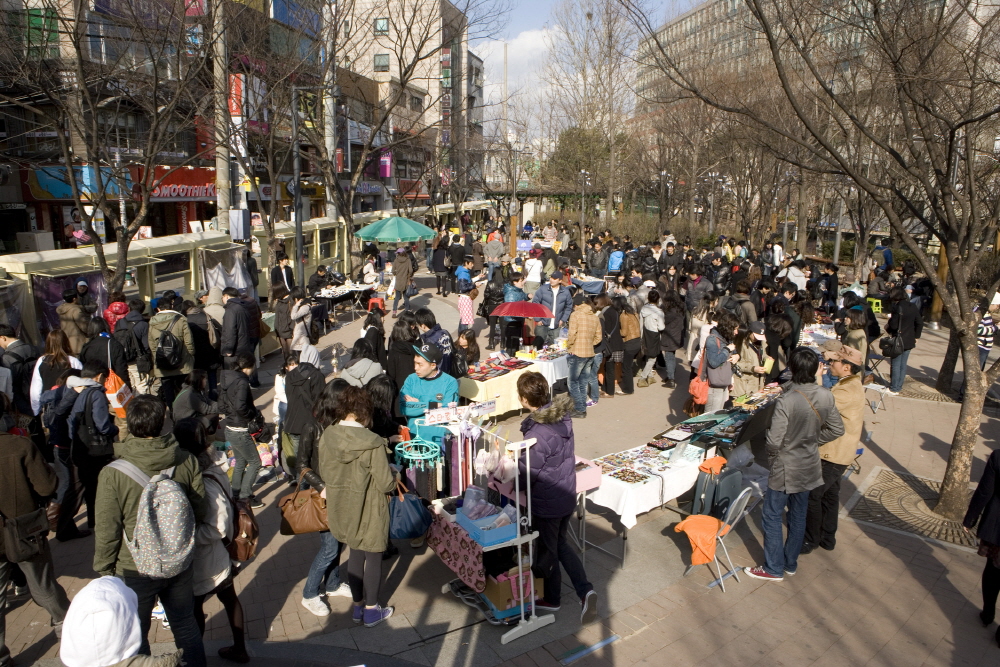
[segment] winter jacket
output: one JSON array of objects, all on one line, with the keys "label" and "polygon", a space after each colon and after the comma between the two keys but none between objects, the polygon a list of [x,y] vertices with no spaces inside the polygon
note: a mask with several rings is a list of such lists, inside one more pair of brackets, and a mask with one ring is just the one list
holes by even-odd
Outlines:
[{"label": "winter jacket", "polygon": [[220,348],[220,352],[223,357],[244,354],[253,354],[253,347],[249,332],[249,320],[246,310],[238,298],[232,297],[225,303]]},{"label": "winter jacket", "polygon": [[427,331],[421,334],[422,341],[426,343],[432,343],[438,346],[442,352],[442,360],[438,368],[445,373],[449,373],[451,366],[451,359],[453,352],[453,342],[449,332],[441,328],[440,324],[435,324],[435,326]]},{"label": "winter jacket", "polygon": [[626,343],[640,338],[642,333],[642,328],[639,322],[638,316],[634,313],[622,312],[619,316],[619,322],[622,340]]},{"label": "winter jacket", "polygon": [[699,276],[697,282],[689,280],[686,283],[685,306],[689,314],[693,312],[701,301],[704,295],[713,290],[713,286],[711,280],[706,276]]},{"label": "winter jacket", "polygon": [[752,322],[760,320],[756,308],[749,295],[736,293],[733,298],[734,298],[740,310],[738,316],[742,325],[747,325]]},{"label": "winter jacket", "polygon": [[483,249],[486,262],[499,263],[502,256],[507,252],[503,242],[497,239],[489,241]]},{"label": "winter jacket", "polygon": [[42,423],[48,431],[48,445],[51,447],[70,448],[72,444],[72,438],[70,434],[68,422],[77,394],[65,385],[54,389],[48,389],[41,393],[40,405],[43,416]]},{"label": "winter jacket", "polygon": [[995,449],[988,458],[981,478],[975,491],[970,500],[968,509],[963,521],[964,526],[971,529],[978,521],[979,525],[976,535],[983,541],[995,545],[1000,544],[1000,449]]},{"label": "winter jacket", "polygon": [[588,249],[586,256],[586,260],[588,272],[595,277],[599,278],[603,278],[607,271],[608,257],[608,250],[603,247],[600,250]]},{"label": "winter jacket", "polygon": [[240,302],[246,311],[247,315],[248,331],[252,343],[261,339],[261,333],[262,313],[259,302],[252,296],[249,295],[240,299]]},{"label": "winter jacket", "polygon": [[315,404],[322,393],[326,384],[324,374],[313,363],[303,362],[300,357],[300,363],[285,375],[285,390],[287,401],[287,409],[283,424],[283,430],[294,435],[300,435],[308,422],[312,419],[312,412]]},{"label": "winter jacket", "polygon": [[132,324],[133,335],[136,339],[141,351],[148,354],[150,352],[148,331],[149,333],[149,323],[140,313],[130,311],[125,317],[118,321],[115,331],[127,330],[129,324]]},{"label": "winter jacket", "polygon": [[602,342],[594,352],[600,352],[606,356],[611,353],[624,350],[624,343],[622,339],[618,311],[607,305],[598,317],[601,321],[602,333]]},{"label": "winter jacket", "polygon": [[128,365],[123,346],[115,339],[107,334],[101,334],[86,343],[80,353],[80,362],[85,365],[89,362],[99,363],[103,368],[112,370],[131,388],[128,371]]},{"label": "winter jacket", "polygon": [[587,358],[594,357],[596,349],[602,344],[603,334],[600,320],[589,304],[585,302],[575,306],[569,321],[567,344],[567,351],[576,357]]},{"label": "winter jacket", "polygon": [[293,271],[291,266],[282,267],[280,266],[273,266],[270,272],[270,283],[273,291],[279,293],[286,294],[292,290],[296,285]]},{"label": "winter jacket", "polygon": [[355,550],[377,553],[383,552],[388,545],[389,523],[389,502],[385,495],[395,489],[396,479],[388,464],[386,440],[363,427],[340,422],[327,428],[320,439],[320,474],[326,486],[328,519],[331,534],[340,542]]},{"label": "winter jacket", "polygon": [[661,351],[665,352],[672,353],[683,346],[686,327],[686,313],[679,310],[672,310],[670,311],[664,311],[664,328],[661,333],[660,341],[661,343]]},{"label": "winter jacket", "polygon": [[[705,375],[709,380],[711,387],[722,388],[728,388],[732,382],[732,372],[729,363],[729,358],[732,353],[727,347],[728,343],[724,340],[714,327],[706,339],[703,351],[705,355],[706,366]],[[707,369],[719,369],[717,377],[721,378],[713,382]]]},{"label": "winter jacket", "polygon": [[[144,488],[124,473],[113,468],[106,467],[100,472],[95,506],[94,547],[93,569],[101,576],[139,576],[131,554],[123,539],[123,535],[131,541],[135,527],[139,500]],[[175,467],[172,479],[183,488],[192,507],[196,521],[203,521],[207,513],[207,501],[200,467],[195,457],[179,447],[173,434],[151,438],[139,438],[131,437],[115,446],[116,456],[134,464],[147,475],[152,476],[167,468]]]},{"label": "winter jacket", "polygon": [[[505,283],[503,287],[504,302],[513,302],[528,301],[527,295],[522,288],[517,287],[511,283]],[[523,318],[506,317],[502,318],[504,322],[511,322],[517,320],[523,320]]]},{"label": "winter jacket", "polygon": [[60,328],[68,337],[72,353],[78,355],[87,341],[87,331],[91,317],[80,304],[64,302],[55,309],[59,318]]},{"label": "winter jacket", "polygon": [[227,427],[246,428],[251,421],[258,417],[260,413],[254,404],[248,377],[241,370],[221,370],[219,374],[218,401],[220,411],[226,415],[225,423]]},{"label": "winter jacket", "polygon": [[[56,487],[56,476],[30,438],[0,433],[0,512],[6,517],[16,517],[32,512],[41,507],[44,499],[54,494]],[[3,536],[0,530],[0,554],[4,553]]]},{"label": "winter jacket", "polygon": [[290,310],[290,316],[293,323],[293,336],[291,345],[291,349],[296,350],[300,350],[306,345],[310,344],[310,329],[312,321],[311,307],[308,301],[302,300],[297,305],[293,304]]},{"label": "winter jacket", "polygon": [[[155,377],[187,375],[194,369],[195,348],[189,325],[183,315],[171,310],[159,311],[149,322],[148,340],[151,352],[153,364],[153,372]],[[161,333],[169,328],[183,346],[181,366],[174,370],[163,370],[156,366],[156,351],[158,347]],[[171,327],[174,318],[178,319]]]},{"label": "winter jacket", "polygon": [[776,401],[770,427],[767,432],[766,448],[770,471],[768,487],[789,494],[809,491],[822,484],[822,472],[818,447],[845,434],[844,425],[836,406],[833,394],[828,390],[813,383],[805,384],[789,383]]},{"label": "winter jacket", "polygon": [[317,272],[310,276],[307,282],[307,293],[312,294],[323,289],[328,283],[328,275],[321,275]]},{"label": "winter jacket", "polygon": [[862,355],[862,359],[867,360],[869,348],[867,335],[864,329],[848,330],[841,340],[844,344],[859,350]]},{"label": "winter jacket", "polygon": [[683,256],[675,250],[674,254],[669,254],[667,250],[663,249],[659,258],[658,263],[659,270],[662,272],[666,272],[670,266],[675,266],[679,269],[681,264],[683,261]]},{"label": "winter jacket", "polygon": [[820,446],[819,451],[821,459],[835,464],[844,465],[850,464],[856,457],[864,426],[864,409],[867,404],[860,374],[855,374],[840,379],[830,390],[834,397],[837,410],[841,417],[844,428],[844,434]]},{"label": "winter jacket", "polygon": [[432,266],[435,273],[448,273],[447,259],[449,255],[447,247],[438,246],[434,251],[432,257]]},{"label": "winter jacket", "polygon": [[322,435],[322,430],[316,420],[310,417],[299,437],[299,442],[296,457],[298,469],[295,474],[297,479],[304,470],[303,480],[317,491],[322,491],[325,487],[320,471],[319,450],[319,442]]},{"label": "winter jacket", "polygon": [[79,460],[89,454],[79,437],[80,430],[86,426],[86,411],[90,412],[95,431],[111,439],[118,435],[119,431],[112,418],[109,411],[109,404],[103,386],[92,379],[72,376],[67,379],[66,386],[74,390],[77,386],[82,388],[76,395],[69,417],[69,434],[73,440],[74,459]]},{"label": "winter jacket", "polygon": [[187,311],[186,317],[195,347],[195,355],[194,364],[195,368],[203,370],[217,370],[221,365],[221,356],[218,350],[220,340],[216,337],[216,342],[213,346],[209,328],[212,327],[211,336],[214,336],[217,332],[221,332],[221,328],[217,329],[209,316],[202,308],[194,307]]},{"label": "winter jacket", "polygon": [[742,377],[738,377],[734,374],[732,380],[733,388],[730,394],[735,397],[746,395],[760,390],[764,387],[766,374],[754,374],[753,367],[763,367],[763,347],[754,340],[752,334],[748,334],[738,337],[737,352],[740,358],[736,365],[743,373]]},{"label": "winter jacket", "polygon": [[530,473],[527,467],[526,456],[522,455],[518,461],[522,485],[526,484],[530,475],[533,514],[541,518],[558,519],[571,515],[577,504],[575,465],[575,443],[571,414],[574,400],[567,394],[559,394],[551,403],[529,414],[522,422],[520,428],[523,439],[536,438],[536,444],[530,448]]},{"label": "winter jacket", "polygon": [[724,294],[728,290],[731,271],[731,267],[725,263],[717,267],[710,266],[705,277],[711,279],[713,289],[720,294]]},{"label": "winter jacket", "polygon": [[[436,376],[429,378],[421,378],[415,373],[411,374],[404,382],[399,393],[400,410],[408,420],[408,426],[412,434],[417,434],[415,419],[423,417],[431,402],[439,402],[439,407],[458,400],[459,383],[456,379],[445,372],[439,372]],[[419,429],[421,437],[440,443],[447,431],[444,427],[434,426],[424,426]],[[407,396],[417,400],[411,402],[406,400]]]},{"label": "winter jacket", "polygon": [[175,397],[172,407],[173,419],[175,423],[186,418],[198,418],[210,433],[214,433],[217,429],[217,418],[220,411],[218,403],[212,400],[205,394],[195,390],[190,386],[185,386]]},{"label": "winter jacket", "polygon": [[398,292],[404,292],[407,287],[413,279],[413,268],[409,253],[396,255],[392,265],[395,282],[395,290]]},{"label": "winter jacket", "polygon": [[[39,414],[41,409],[41,397],[43,392],[53,387],[64,369],[53,369],[49,364],[47,356],[42,356],[37,359],[32,372],[30,387],[29,398],[32,414]],[[83,365],[76,357],[68,356],[70,368],[82,371]]]},{"label": "winter jacket", "polygon": [[[556,326],[561,322],[564,327],[568,322],[573,311],[573,302],[569,287],[561,286],[556,297],[557,304],[553,304],[553,290],[550,284],[545,283],[535,292],[532,302],[540,304],[548,308],[555,315]],[[550,319],[535,319],[536,324],[540,324],[549,325]]]},{"label": "winter jacket", "polygon": [[905,350],[912,350],[916,344],[916,339],[921,338],[923,322],[920,310],[916,305],[904,300],[895,304],[892,308],[886,327],[886,333],[892,335],[899,334],[902,339]]},{"label": "winter jacket", "polygon": [[229,298],[224,296],[221,288],[217,287],[210,288],[204,311],[221,327],[223,324],[225,313],[225,308],[224,306],[225,300]]},{"label": "winter jacket", "polygon": [[224,543],[233,538],[234,522],[231,485],[227,473],[217,466],[212,466],[202,471],[205,496],[205,513],[202,519],[198,522],[195,534],[195,547],[192,568],[192,587],[194,596],[205,595],[215,589],[229,576],[231,569],[230,555]]},{"label": "winter jacket", "polygon": [[340,377],[353,386],[363,388],[369,381],[383,372],[382,366],[377,362],[361,357],[363,358],[353,359],[345,365]]},{"label": "winter jacket", "polygon": [[287,296],[277,300],[274,306],[274,311],[275,315],[274,322],[274,328],[275,334],[278,338],[288,340],[293,338],[294,334],[294,325],[291,319],[290,313],[291,305]]},{"label": "winter jacket", "polygon": [[109,331],[113,332],[118,321],[126,316],[130,312],[127,304],[123,302],[112,302],[103,312],[103,316],[109,327]]},{"label": "winter jacket", "polygon": [[666,328],[663,310],[657,305],[646,303],[642,307],[639,313],[643,342],[643,346],[646,356],[655,356],[659,353],[661,344],[661,332]]}]

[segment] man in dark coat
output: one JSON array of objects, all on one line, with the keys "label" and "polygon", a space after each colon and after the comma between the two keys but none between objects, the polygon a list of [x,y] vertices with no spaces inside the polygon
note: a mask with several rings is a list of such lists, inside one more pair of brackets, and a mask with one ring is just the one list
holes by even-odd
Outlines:
[{"label": "man in dark coat", "polygon": [[234,368],[235,357],[241,354],[252,355],[253,351],[249,330],[249,320],[246,309],[241,302],[238,291],[232,287],[227,287],[222,293],[227,300],[224,305],[225,313],[223,321],[220,351],[223,357],[224,367],[228,369]]},{"label": "man in dark coat", "polygon": [[296,458],[301,436],[312,419],[312,409],[325,387],[325,376],[318,367],[320,361],[314,347],[308,346],[302,352],[290,351],[287,364],[290,369],[285,375],[285,389],[288,407],[282,426],[282,432],[290,437],[290,451],[284,451],[286,465],[289,472],[297,475],[298,469]]}]

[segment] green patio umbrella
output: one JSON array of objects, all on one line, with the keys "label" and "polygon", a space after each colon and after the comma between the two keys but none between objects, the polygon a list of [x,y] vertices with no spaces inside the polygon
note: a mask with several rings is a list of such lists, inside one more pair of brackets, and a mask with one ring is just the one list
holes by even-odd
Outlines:
[{"label": "green patio umbrella", "polygon": [[355,232],[355,236],[366,241],[393,243],[410,242],[433,238],[436,233],[433,229],[413,220],[398,216],[394,216],[374,222]]}]

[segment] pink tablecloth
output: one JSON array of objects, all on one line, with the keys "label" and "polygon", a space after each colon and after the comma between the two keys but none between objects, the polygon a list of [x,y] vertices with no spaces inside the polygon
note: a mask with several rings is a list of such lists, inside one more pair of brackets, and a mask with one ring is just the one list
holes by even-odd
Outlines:
[{"label": "pink tablecloth", "polygon": [[483,562],[483,550],[458,523],[449,522],[436,514],[428,534],[427,543],[437,554],[444,564],[456,574],[464,583],[477,592],[483,592],[486,587],[486,578]]}]

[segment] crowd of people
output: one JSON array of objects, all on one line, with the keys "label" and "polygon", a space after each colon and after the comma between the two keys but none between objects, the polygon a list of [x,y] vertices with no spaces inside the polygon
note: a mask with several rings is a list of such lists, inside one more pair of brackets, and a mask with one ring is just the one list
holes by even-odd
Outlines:
[{"label": "crowd of people", "polygon": [[[410,309],[420,248],[405,244],[384,255],[369,247],[357,277],[373,287],[389,283],[391,309],[371,308],[338,376],[328,381],[317,345],[317,295],[332,279],[323,266],[300,287],[283,255],[271,274],[275,331],[283,359],[269,419],[254,403],[263,312],[257,296],[231,287],[197,291],[189,301],[169,290],[150,303],[114,292],[100,314],[85,282],[65,291],[59,310],[60,327],[46,334],[44,350],[38,352],[7,325],[0,325],[1,364],[12,372],[13,398],[2,410],[0,512],[13,518],[42,509],[49,526],[61,542],[94,536],[94,570],[102,577],[76,597],[89,607],[110,605],[128,612],[129,655],[146,655],[152,611],[162,608],[186,665],[205,665],[203,604],[213,594],[225,607],[235,643],[219,651],[224,659],[247,662],[243,613],[233,582],[239,568],[228,551],[237,514],[265,506],[255,495],[262,463],[258,445],[274,427],[289,484],[313,488],[326,499],[330,520],[303,586],[302,606],[320,617],[332,613],[325,597],[351,597],[354,622],[371,628],[393,615],[380,590],[383,559],[392,557],[387,499],[402,472],[391,455],[394,444],[429,409],[458,402],[458,381],[489,352],[550,345],[563,337],[568,354],[567,394],[557,395],[539,373],[525,373],[517,383],[521,403],[529,412],[520,428],[540,440],[548,455],[532,459],[536,526],[540,533],[536,574],[547,581],[540,609],[560,609],[560,563],[570,576],[584,612],[594,612],[594,589],[565,539],[576,493],[562,484],[573,464],[573,419],[585,418],[590,405],[658,383],[683,387],[678,356],[710,386],[704,411],[715,411],[771,382],[790,382],[778,403],[767,443],[774,460],[764,515],[766,563],[749,573],[768,580],[794,574],[800,552],[834,548],[839,480],[860,438],[865,370],[881,329],[862,285],[842,290],[837,265],[810,261],[770,240],[760,250],[721,236],[714,247],[696,248],[666,232],[644,244],[576,224],[551,222],[522,232],[532,248],[513,257],[502,226],[478,234],[443,231],[426,243],[423,259],[442,299],[454,294],[460,324],[453,334],[441,326],[432,308]],[[193,548],[170,576],[150,576],[134,537],[143,523],[144,490],[166,477],[190,508]],[[907,358],[922,329],[920,281],[885,264],[887,334],[900,337],[903,353],[892,359],[891,392],[901,391]],[[57,630],[75,615],[44,547],[22,561],[0,558],[0,596],[9,578],[49,613]],[[839,337],[822,356],[800,345],[803,326],[828,317]],[[552,317],[530,318],[491,315],[498,305],[519,300],[544,305]],[[66,664],[92,665],[80,643],[63,643]],[[420,435],[441,442],[445,430],[424,427]],[[123,408],[114,401],[123,386],[132,397]],[[789,532],[782,540],[782,515],[787,505]],[[483,347],[476,338],[477,320],[485,325]],[[75,521],[85,504],[85,525]],[[340,571],[346,545],[346,578]]]}]

